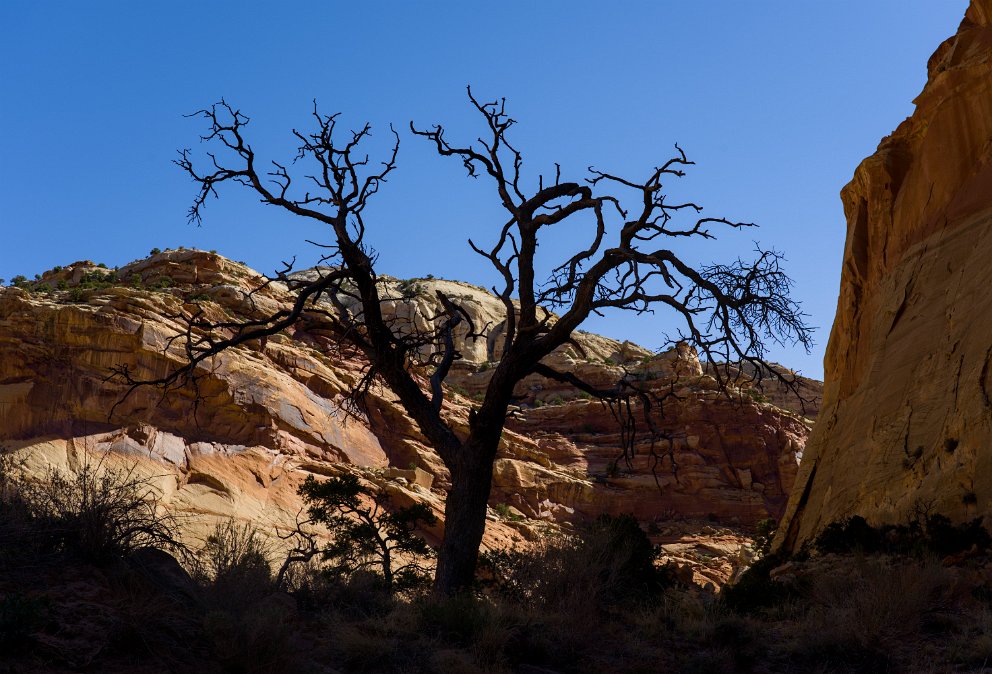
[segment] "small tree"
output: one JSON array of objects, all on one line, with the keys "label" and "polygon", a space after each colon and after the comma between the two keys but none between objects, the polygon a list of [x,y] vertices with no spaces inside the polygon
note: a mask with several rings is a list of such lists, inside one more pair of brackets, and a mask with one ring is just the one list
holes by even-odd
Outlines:
[{"label": "small tree", "polygon": [[[638,181],[590,168],[585,180],[565,181],[557,164],[553,179],[524,179],[522,155],[507,136],[514,123],[502,101],[480,103],[469,90],[469,99],[483,121],[483,134],[474,145],[452,144],[439,124],[422,130],[410,124],[411,133],[428,141],[440,156],[459,159],[470,176],[488,179],[507,219],[494,225],[490,244],[468,246],[496,269],[503,284],[492,289],[506,310],[498,332],[503,342],[482,402],[470,411],[467,432],[457,431],[444,410],[445,380],[459,355],[454,338],[456,328],[467,326],[470,339],[482,335],[456,299],[437,292],[442,311],[428,329],[416,329],[387,317],[382,310],[384,284],[376,272],[376,255],[366,241],[365,209],[396,168],[399,134],[385,160],[373,166],[363,148],[371,126],[341,134],[337,115],[324,116],[314,107],[312,132],[292,131],[300,145],[293,166],[309,163],[312,172],[299,175],[274,160],[266,169],[245,136],[249,118],[223,101],[193,114],[208,123],[203,140],[216,148],[202,168],[185,149],[176,162],[199,187],[188,218],[198,224],[208,198],[228,183],[253,191],[263,202],[325,226],[330,237],[318,273],[305,279],[289,276],[290,266],[276,275],[297,295],[294,305],[264,318],[238,323],[211,323],[198,312],[189,317],[185,335],[180,335],[188,362],[161,379],[135,381],[123,365],[116,372],[133,387],[151,384],[168,389],[194,384],[200,367],[221,351],[283,331],[303,319],[335,332],[367,361],[369,367],[354,393],[357,401],[374,381],[389,387],[452,474],[434,588],[439,596],[459,592],[472,583],[484,527],[496,453],[517,382],[534,373],[569,384],[627,411],[623,451],[633,453],[633,401],[644,414],[643,427],[654,433],[651,396],[629,376],[604,389],[544,364],[545,357],[572,340],[573,333],[591,314],[618,309],[642,314],[665,306],[682,326],[670,341],[688,341],[706,360],[739,365],[713,371],[722,387],[728,382],[726,372],[766,372],[765,342],[798,342],[809,348],[811,333],[797,304],[789,298],[791,281],[781,268],[781,254],[759,248],[753,260],[693,267],[665,243],[692,239],[713,239],[713,228],[744,229],[752,224],[699,215],[703,208],[692,202],[671,202],[662,184],[682,176],[692,163],[681,149]],[[541,272],[536,256],[540,237],[549,228],[568,228],[577,244],[574,253]]]},{"label": "small tree", "polygon": [[[328,565],[326,570],[333,575],[347,577],[358,572],[369,571],[381,576],[385,588],[390,592],[412,589],[422,585],[430,578],[424,561],[435,553],[417,532],[418,526],[437,524],[437,518],[427,504],[417,503],[406,507],[390,509],[390,497],[385,489],[373,490],[361,484],[357,476],[347,474],[320,481],[310,475],[298,491],[308,506],[309,519],[299,524],[293,534],[303,545],[291,552],[279,575],[279,584],[291,563],[307,561],[317,555]],[[317,545],[315,535],[308,528],[313,524],[324,525],[332,537],[331,543],[322,548]]]}]

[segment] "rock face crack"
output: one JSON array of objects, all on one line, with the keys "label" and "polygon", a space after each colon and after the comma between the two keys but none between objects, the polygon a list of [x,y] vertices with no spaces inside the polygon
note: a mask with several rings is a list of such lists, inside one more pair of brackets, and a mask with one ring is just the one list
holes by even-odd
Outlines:
[{"label": "rock face crack", "polygon": [[978,387],[981,393],[984,406],[986,410],[992,410],[992,400],[990,396],[987,383],[990,363],[990,359],[992,359],[992,345],[990,345],[984,354],[983,364],[979,378]]}]

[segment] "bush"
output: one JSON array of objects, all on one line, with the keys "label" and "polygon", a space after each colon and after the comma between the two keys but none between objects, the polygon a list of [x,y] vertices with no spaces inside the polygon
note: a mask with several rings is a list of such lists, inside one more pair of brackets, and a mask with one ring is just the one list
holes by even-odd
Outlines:
[{"label": "bush", "polygon": [[760,556],[766,555],[770,552],[777,526],[777,521],[772,518],[767,518],[759,521],[756,526],[752,547],[754,553]]},{"label": "bush", "polygon": [[491,605],[468,594],[433,601],[426,601],[419,604],[419,623],[426,633],[452,643],[466,646],[472,644],[480,632],[494,619]]},{"label": "bush", "polygon": [[577,536],[549,538],[538,549],[526,552],[511,550],[488,551],[481,556],[483,588],[504,599],[552,610],[564,610],[581,605],[590,605],[597,610],[614,605],[646,602],[655,598],[674,581],[666,568],[656,567],[657,551],[632,515],[610,516],[604,515],[582,529]]},{"label": "bush", "polygon": [[947,517],[940,515],[932,515],[926,519],[926,537],[930,548],[938,555],[951,555],[974,548],[980,551],[988,550],[992,542],[992,537],[983,525],[983,518],[979,517],[959,525],[953,525]]},{"label": "bush", "polygon": [[831,523],[817,537],[814,544],[817,550],[823,553],[848,553],[856,550],[867,553],[876,552],[883,546],[883,532],[869,525],[862,516],[854,516],[845,520]]},{"label": "bush", "polygon": [[944,515],[927,513],[919,516],[907,525],[885,525],[874,527],[868,524],[864,518],[856,516],[828,525],[815,540],[814,546],[819,552],[840,554],[852,552],[898,554],[916,554],[929,553],[946,556],[974,549],[981,551],[988,550],[992,543],[992,537],[984,527],[982,517],[955,526]]},{"label": "bush", "polygon": [[210,642],[212,654],[227,672],[277,673],[298,671],[303,667],[306,654],[297,632],[299,628],[295,621],[296,609],[290,602],[283,601],[276,595],[269,595],[240,611],[209,609],[203,620],[203,629]]},{"label": "bush", "polygon": [[936,562],[879,557],[860,560],[817,576],[805,593],[810,607],[793,642],[785,647],[792,659],[802,664],[837,667],[844,671],[872,672],[885,671],[919,671],[908,666],[928,623],[949,607],[955,584],[953,576]]},{"label": "bush", "polygon": [[209,643],[212,656],[229,672],[274,672],[295,671],[304,665],[305,651],[299,640],[296,602],[290,596],[278,592],[273,578],[267,546],[259,531],[250,524],[228,520],[217,525],[199,552],[195,575],[200,586],[204,611],[202,629]]},{"label": "bush", "polygon": [[99,463],[82,465],[73,475],[50,468],[42,480],[36,482],[19,479],[9,455],[0,467],[4,511],[10,511],[18,523],[15,530],[5,526],[7,537],[26,534],[31,539],[23,542],[41,554],[67,555],[88,562],[103,564],[124,558],[139,548],[154,547],[185,556],[189,550],[179,542],[178,524],[174,516],[159,513],[158,498],[148,479],[135,476],[134,469],[106,468]]},{"label": "bush", "polygon": [[493,510],[500,519],[511,521],[519,521],[523,519],[520,515],[512,511],[508,503],[501,503],[494,504]]},{"label": "bush", "polygon": [[786,561],[777,555],[766,555],[746,569],[734,584],[724,587],[720,594],[721,603],[734,612],[745,614],[758,612],[763,609],[783,604],[799,596],[799,587],[773,580],[770,576],[770,571]]},{"label": "bush", "polygon": [[437,519],[428,505],[420,503],[400,508],[391,508],[389,493],[382,489],[374,490],[361,484],[357,476],[346,474],[320,481],[310,475],[298,491],[308,506],[309,524],[323,525],[331,535],[332,541],[320,550],[315,545],[315,534],[301,526],[297,528],[298,548],[289,557],[306,560],[318,555],[327,564],[326,571],[345,579],[359,573],[371,573],[379,578],[387,592],[411,590],[425,586],[430,579],[426,561],[435,554],[425,540],[416,533],[419,526],[436,524]]},{"label": "bush", "polygon": [[199,552],[195,575],[201,584],[205,584],[211,593],[221,597],[227,597],[239,604],[253,600],[257,595],[271,592],[274,588],[268,550],[257,529],[247,523],[239,525],[231,519],[218,524],[206,540],[204,546]]}]

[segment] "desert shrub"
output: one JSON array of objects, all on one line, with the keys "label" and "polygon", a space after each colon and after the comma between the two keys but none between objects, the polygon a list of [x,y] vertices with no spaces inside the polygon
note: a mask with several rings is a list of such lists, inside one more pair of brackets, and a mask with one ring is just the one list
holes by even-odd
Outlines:
[{"label": "desert shrub", "polygon": [[108,271],[106,272],[94,270],[86,273],[81,276],[78,287],[88,289],[100,289],[110,287],[117,281],[117,276],[116,271]]},{"label": "desert shrub", "polygon": [[204,634],[198,594],[192,581],[175,559],[158,550],[145,548],[129,558],[127,566],[115,568],[111,574],[115,619],[110,630],[105,633],[108,644],[108,650],[161,662],[170,671],[190,671],[209,654],[209,644]]},{"label": "desert shrub", "polygon": [[381,628],[379,624],[340,622],[333,624],[335,633],[334,642],[332,647],[337,657],[346,667],[348,672],[390,672],[397,671],[416,672],[420,669],[411,666],[413,661],[425,655],[415,650],[406,651],[398,637]]},{"label": "desert shrub", "polygon": [[18,465],[12,456],[0,447],[0,569],[10,574],[14,569],[31,568],[38,563],[38,537],[34,534],[31,509],[19,490]]},{"label": "desert shrub", "polygon": [[762,403],[768,402],[768,398],[762,393],[760,391],[753,388],[748,388],[743,391],[748,395],[748,397],[755,402]]},{"label": "desert shrub", "polygon": [[762,556],[766,555],[770,552],[777,526],[777,521],[772,518],[767,518],[759,521],[756,525],[752,546],[753,552],[757,555]]},{"label": "desert shrub", "polygon": [[293,596],[301,610],[311,615],[324,613],[331,607],[334,613],[352,620],[361,620],[388,614],[396,609],[400,600],[385,588],[379,575],[368,572],[357,572],[345,577],[330,572],[315,560],[311,564],[294,564],[283,585],[284,590]]},{"label": "desert shrub", "polygon": [[926,535],[929,546],[937,555],[950,555],[975,548],[980,551],[988,550],[992,541],[992,537],[983,525],[983,517],[978,517],[968,522],[957,525],[952,524],[949,519],[941,515],[930,515],[926,521]]},{"label": "desert shrub", "polygon": [[216,525],[198,555],[195,576],[199,585],[203,609],[202,628],[212,656],[228,672],[273,672],[296,671],[303,663],[305,655],[298,636],[299,626],[297,605],[292,596],[277,591],[269,559],[269,550],[260,532],[250,524],[227,520]]},{"label": "desert shrub", "polygon": [[403,299],[410,300],[423,293],[424,289],[422,285],[417,283],[415,279],[402,280],[398,285],[401,295]]},{"label": "desert shrub", "polygon": [[806,592],[810,607],[793,640],[785,649],[798,664],[825,664],[852,672],[905,671],[906,663],[911,662],[920,637],[933,616],[948,609],[951,603],[954,578],[936,562],[886,558],[860,559],[817,575]]},{"label": "desert shrub", "polygon": [[134,469],[110,468],[88,463],[83,465],[73,474],[66,474],[51,467],[40,481],[19,480],[14,495],[6,507],[16,509],[23,519],[22,528],[31,535],[33,547],[41,552],[68,555],[93,563],[107,563],[124,557],[141,547],[154,547],[185,556],[189,550],[179,541],[177,520],[173,516],[160,512],[157,495],[148,479],[136,476]]},{"label": "desert shrub", "polygon": [[211,582],[226,576],[237,575],[258,575],[271,576],[271,568],[267,546],[256,528],[249,523],[238,524],[232,518],[216,525],[215,529],[206,539],[199,556],[201,564],[198,571]]},{"label": "desert shrub", "polygon": [[784,563],[784,559],[777,555],[767,555],[758,560],[742,573],[736,582],[723,588],[720,595],[721,603],[732,611],[745,614],[758,612],[764,609],[783,604],[798,597],[799,589],[796,585],[773,580],[769,574],[772,570]]},{"label": "desert shrub", "polygon": [[925,554],[951,555],[972,549],[987,550],[992,544],[992,537],[984,527],[982,517],[956,525],[943,515],[927,513],[919,516],[907,524],[872,527],[860,515],[827,525],[815,540],[814,546],[819,552],[842,554],[852,552],[898,554]]},{"label": "desert shrub", "polygon": [[300,628],[297,620],[296,608],[289,596],[269,595],[253,603],[245,611],[208,610],[203,619],[204,632],[210,643],[212,655],[227,672],[277,673],[293,671],[299,671],[305,660],[305,652],[298,634]]},{"label": "desert shrub", "polygon": [[590,558],[599,569],[596,575],[609,598],[625,601],[637,598],[652,598],[672,582],[667,570],[658,568],[655,564],[659,551],[650,541],[633,515],[622,515],[615,517],[604,514],[582,532],[579,550]]},{"label": "desert shrub", "polygon": [[616,517],[605,515],[581,529],[577,535],[548,538],[535,550],[525,552],[517,550],[497,550],[484,553],[481,559],[485,590],[504,599],[557,610],[571,606],[584,604],[602,608],[612,605],[651,600],[673,582],[667,569],[657,567],[655,563],[658,553],[633,516],[623,515]]},{"label": "desert shrub", "polygon": [[967,616],[962,628],[948,636],[948,659],[964,667],[963,671],[981,671],[992,659],[992,612],[986,606],[976,612]]},{"label": "desert shrub", "polygon": [[[298,491],[308,506],[309,520],[297,528],[298,547],[290,554],[290,559],[308,560],[318,555],[324,563],[324,569],[328,574],[346,579],[357,574],[371,574],[379,579],[387,592],[414,590],[426,586],[430,579],[428,562],[435,552],[417,532],[422,525],[434,525],[438,520],[428,505],[421,503],[399,508],[391,506],[389,493],[384,489],[372,489],[362,484],[355,475],[346,474],[319,481],[310,475]],[[315,545],[316,535],[306,527],[313,524],[325,526],[332,541],[322,548]]]},{"label": "desert shrub", "polygon": [[493,510],[499,518],[510,521],[518,521],[523,519],[520,515],[514,512],[508,503],[501,502],[492,506]]},{"label": "desert shrub", "polygon": [[819,534],[814,544],[817,550],[823,553],[847,553],[855,550],[868,553],[874,552],[880,549],[883,543],[883,536],[881,531],[869,525],[862,516],[854,516],[845,520],[831,523]]},{"label": "desert shrub", "polygon": [[469,594],[464,594],[433,601],[423,601],[418,604],[420,624],[426,633],[443,639],[448,642],[467,646],[474,642],[477,636],[494,617],[492,605]]},{"label": "desert shrub", "polygon": [[239,524],[231,519],[216,525],[214,530],[207,538],[203,547],[199,552],[194,575],[204,590],[207,602],[215,609],[241,611],[275,590],[268,549],[258,530],[249,523]]}]

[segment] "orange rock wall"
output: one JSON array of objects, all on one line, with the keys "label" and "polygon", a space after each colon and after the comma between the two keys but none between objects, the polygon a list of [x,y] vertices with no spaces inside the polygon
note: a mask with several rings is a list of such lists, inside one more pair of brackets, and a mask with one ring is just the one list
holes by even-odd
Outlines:
[{"label": "orange rock wall", "polygon": [[[340,407],[364,369],[360,360],[337,349],[338,340],[305,319],[284,334],[226,351],[199,370],[199,392],[186,387],[165,395],[153,388],[140,388],[114,409],[128,388],[107,378],[111,367],[126,365],[137,379],[160,378],[183,362],[181,342],[170,341],[184,328],[178,316],[201,310],[209,320],[245,320],[286,308],[294,297],[278,282],[249,295],[263,280],[257,273],[217,255],[196,251],[167,251],[121,268],[116,279],[86,289],[78,284],[108,272],[82,262],[53,270],[22,288],[0,288],[0,443],[16,450],[34,477],[44,477],[48,466],[71,472],[88,460],[131,466],[155,484],[165,506],[209,520],[234,516],[267,529],[291,526],[302,505],[295,491],[307,474],[328,475],[346,470],[391,490],[398,502],[426,501],[441,515],[449,473],[390,392],[375,387],[367,400],[367,414],[349,418]],[[657,465],[657,481],[647,454],[612,471],[608,466],[619,450],[618,424],[601,404],[581,399],[578,391],[534,376],[521,384],[521,405],[504,434],[491,503],[515,507],[524,520],[492,516],[486,543],[493,546],[533,534],[537,520],[561,524],[604,513],[633,512],[643,519],[710,515],[747,524],[781,513],[809,430],[809,421],[751,395],[721,396],[692,350],[684,346],[656,356],[638,346],[583,333],[580,349],[568,348],[551,355],[551,363],[606,386],[628,372],[644,384],[663,388],[677,380],[679,397],[658,420],[674,438],[667,464]],[[388,280],[395,288],[394,314],[415,323],[433,315],[428,302],[438,284],[470,306],[478,325],[494,324],[496,300],[480,288],[450,281],[424,280],[413,283]],[[488,339],[464,344],[468,357],[453,375],[445,413],[455,429],[465,430],[469,409],[490,376]],[[414,483],[390,467],[419,467],[432,486]]]},{"label": "orange rock wall", "polygon": [[916,101],[916,111],[861,164],[841,194],[848,224],[838,308],[825,359],[825,391],[819,420],[808,445],[778,542],[793,550],[830,522],[856,514],[878,523],[905,521],[917,505],[932,506],[958,521],[992,511],[992,386],[989,367],[992,356],[992,15],[992,0],[973,0],[957,34],[940,45],[928,63],[928,82]]}]

